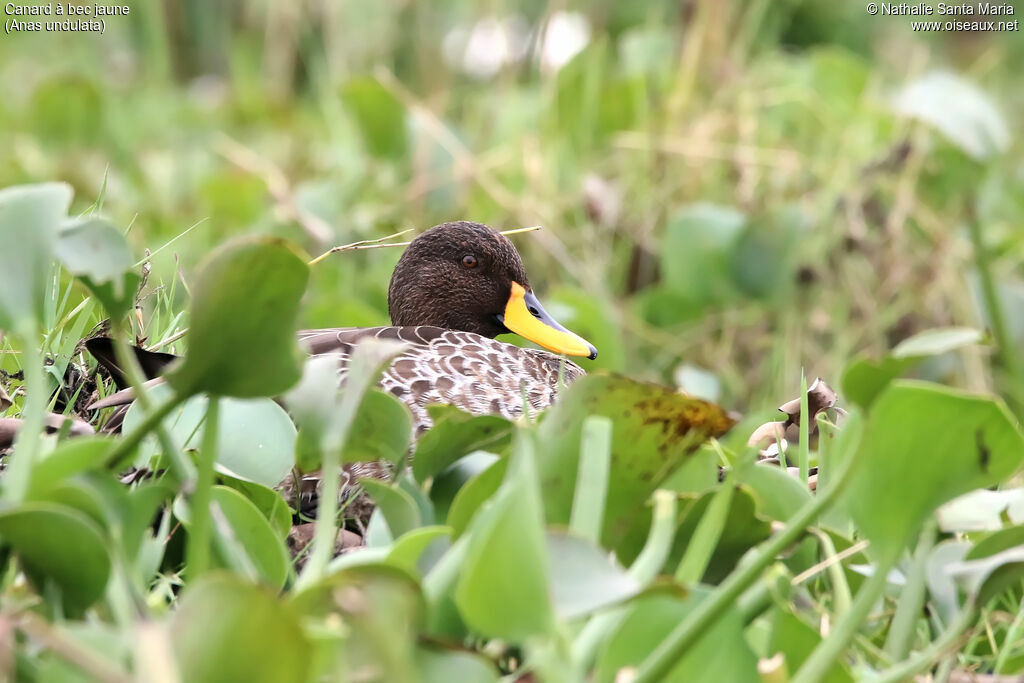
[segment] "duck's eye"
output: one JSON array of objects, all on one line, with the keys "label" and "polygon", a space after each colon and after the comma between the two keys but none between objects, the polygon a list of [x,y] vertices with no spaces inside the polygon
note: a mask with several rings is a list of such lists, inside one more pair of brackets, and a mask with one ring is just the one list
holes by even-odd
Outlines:
[{"label": "duck's eye", "polygon": [[476,257],[472,255],[465,255],[462,259],[462,263],[464,267],[469,268],[474,268],[478,265],[478,261]]}]

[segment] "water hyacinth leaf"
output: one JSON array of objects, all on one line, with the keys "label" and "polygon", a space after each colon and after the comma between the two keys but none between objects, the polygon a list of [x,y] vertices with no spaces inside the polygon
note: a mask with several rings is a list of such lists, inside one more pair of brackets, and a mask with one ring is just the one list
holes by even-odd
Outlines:
[{"label": "water hyacinth leaf", "polygon": [[51,581],[58,589],[66,612],[70,615],[78,615],[103,595],[110,573],[110,559],[107,548],[107,542],[97,524],[81,512],[59,504],[46,502],[30,502],[0,512],[0,537],[12,547],[26,573],[41,595],[46,595],[46,584]]},{"label": "water hyacinth leaf", "polygon": [[462,458],[434,478],[429,488],[429,501],[433,509],[435,520],[443,520],[447,518],[455,499],[468,483],[495,463],[500,458],[493,454],[482,451],[477,451]]},{"label": "water hyacinth leaf", "polygon": [[[343,653],[345,671],[374,671],[373,681],[422,681],[415,664],[416,635],[424,610],[423,598],[418,583],[405,571],[379,561],[346,568],[320,580],[292,597],[292,605],[307,620],[315,619],[323,623],[336,623],[344,630]],[[361,551],[348,557],[361,555],[369,551]]]},{"label": "water hyacinth leaf", "polygon": [[[312,357],[304,364],[300,381],[285,397],[285,402],[303,433],[298,461],[305,470],[316,469],[324,451],[334,452],[343,447],[343,462],[374,459],[378,453],[396,461],[403,457],[411,436],[411,419],[405,406],[395,406],[396,399],[373,398],[364,409],[363,404],[374,383],[385,366],[406,347],[405,343],[373,338],[361,340],[356,346],[348,363],[343,388],[339,388],[339,360],[333,356]],[[387,426],[388,435],[382,441],[378,432],[368,429],[350,430],[352,424],[364,425],[360,420],[372,420],[374,425]],[[343,408],[346,400],[356,402],[348,416]],[[366,431],[374,438],[358,433]]]},{"label": "water hyacinth leaf", "polygon": [[416,651],[416,667],[423,681],[457,681],[461,683],[497,683],[499,676],[493,664],[485,657],[468,652],[454,651],[444,651],[422,647]]},{"label": "water hyacinth leaf", "polygon": [[557,559],[552,563],[549,577],[552,597],[556,613],[563,619],[572,619],[623,601],[637,594],[643,586],[610,557],[608,553],[587,540],[564,533],[549,531],[546,535],[548,557]]},{"label": "water hyacinth leaf", "polygon": [[893,103],[896,111],[905,116],[923,121],[936,129],[950,142],[972,158],[982,160],[1003,152],[1009,147],[1011,137],[1007,123],[988,95],[973,83],[954,73],[938,71],[926,74],[908,85],[897,95]]},{"label": "water hyacinth leaf", "polygon": [[524,433],[517,443],[506,479],[488,507],[481,511],[469,531],[469,543],[455,592],[455,601],[460,614],[471,629],[487,636],[518,641],[530,636],[549,632],[553,623],[553,610],[548,591],[548,566],[543,517],[532,443]]},{"label": "water hyacinth leaf", "polygon": [[44,300],[55,251],[58,232],[72,200],[72,189],[62,182],[0,188],[0,329],[13,330],[30,320],[42,321],[44,316]]},{"label": "water hyacinth leaf", "polygon": [[766,466],[745,467],[737,475],[737,480],[745,486],[754,499],[758,516],[771,520],[784,522],[797,512],[803,504],[810,501],[812,496],[808,488],[780,467]]},{"label": "water hyacinth leaf", "polygon": [[[220,403],[217,436],[217,470],[227,475],[271,487],[278,485],[292,467],[296,436],[294,425],[286,412],[271,399],[222,399]],[[164,425],[177,444],[185,448],[198,448],[202,435],[202,425],[206,416],[208,400],[207,396],[195,396],[174,410],[164,421]],[[132,404],[125,417],[124,430],[130,433],[144,418],[144,412],[138,404]],[[145,465],[152,455],[160,453],[161,449],[155,438],[149,437],[142,444],[138,464]],[[165,386],[156,386],[150,390],[155,400],[164,400],[171,391]]]},{"label": "water hyacinth leaf", "polygon": [[[1019,588],[1021,580],[1024,579],[1024,547],[1014,546],[985,557],[970,559],[970,550],[962,562],[947,565],[947,573],[952,576],[971,593],[977,596],[978,603],[983,605],[1009,588]],[[1014,539],[1007,538],[1006,543]]]},{"label": "water hyacinth leaf", "polygon": [[740,212],[730,207],[702,203],[685,207],[669,218],[661,250],[664,285],[668,290],[691,301],[704,303],[720,301],[732,292],[732,284],[729,276],[731,252],[746,223],[746,217]]},{"label": "water hyacinth leaf", "polygon": [[[722,579],[734,568],[745,553],[770,535],[771,525],[767,520],[759,518],[757,514],[754,499],[746,486],[740,486],[734,491],[725,514],[725,523],[714,547],[710,553],[702,578],[704,583],[716,583]],[[675,570],[686,553],[692,552],[693,542],[701,519],[707,514],[717,491],[713,490],[699,496],[687,495],[690,504],[681,505],[680,520],[665,569],[670,572]]]},{"label": "water hyacinth leaf", "polygon": [[70,440],[60,443],[56,449],[37,462],[33,467],[28,494],[30,498],[81,472],[102,466],[107,455],[115,442],[113,438],[97,436]]},{"label": "water hyacinth leaf", "polygon": [[342,451],[342,462],[385,461],[399,465],[407,455],[412,438],[412,417],[408,408],[392,394],[372,387],[364,395],[359,405],[354,422],[359,428],[351,431]]},{"label": "water hyacinth leaf", "polygon": [[514,425],[507,419],[493,415],[474,416],[453,406],[437,404],[428,406],[427,410],[433,421],[433,425],[417,442],[412,460],[414,476],[420,483],[439,473],[467,454],[480,450],[497,453],[503,452],[511,441]]},{"label": "water hyacinth leaf", "polygon": [[94,216],[67,220],[59,231],[56,247],[56,255],[66,270],[73,275],[88,278],[93,282],[99,284],[111,282],[118,286],[122,284],[120,276],[133,267],[134,260],[131,250],[122,232],[106,219]]},{"label": "water hyacinth leaf", "polygon": [[283,587],[288,576],[289,566],[289,558],[282,540],[257,507],[238,491],[224,486],[214,486],[212,492],[212,503],[218,507],[223,514],[242,549],[263,580],[270,586]]},{"label": "water hyacinth leaf", "polygon": [[505,476],[508,465],[508,458],[503,458],[496,461],[483,471],[467,482],[459,491],[453,500],[448,513],[447,523],[453,530],[454,537],[459,537],[468,527],[474,516],[483,504],[493,496],[500,486]]},{"label": "water hyacinth leaf", "polygon": [[900,342],[892,351],[891,355],[896,358],[903,358],[912,357],[919,358],[937,355],[982,342],[984,338],[984,333],[978,329],[963,327],[949,327],[926,330]]},{"label": "water hyacinth leaf", "polygon": [[927,330],[902,341],[893,351],[878,361],[864,357],[859,358],[850,363],[843,372],[842,384],[845,399],[866,409],[888,384],[914,367],[924,358],[950,352],[963,347],[981,342],[984,338],[983,333],[972,328],[950,327]]},{"label": "water hyacinth leaf", "polygon": [[410,495],[401,489],[375,479],[366,478],[358,481],[377,506],[374,514],[382,514],[392,538],[396,538],[420,526],[421,522],[420,512],[416,503]]},{"label": "water hyacinth leaf", "polygon": [[[689,612],[702,597],[695,594],[685,601],[673,595],[650,595],[637,599],[602,651],[597,664],[594,680],[600,683],[613,683],[622,669],[628,667],[637,667]],[[734,608],[730,608],[691,646],[663,680],[667,683],[717,683],[721,681],[756,683],[761,680],[757,672],[757,660],[744,639],[742,620]]]},{"label": "water hyacinth leaf", "polygon": [[240,493],[257,508],[270,524],[278,537],[284,541],[292,527],[292,515],[291,510],[286,502],[279,492],[267,486],[250,481],[222,475],[221,480],[223,485]]},{"label": "water hyacinth leaf", "polygon": [[[797,672],[802,665],[821,641],[822,637],[816,629],[806,623],[798,616],[787,609],[775,608],[771,617],[771,631],[769,641],[769,652],[781,652],[785,658],[786,671]],[[824,683],[847,683],[853,680],[848,672],[838,660],[823,678]]]},{"label": "water hyacinth leaf", "polygon": [[345,84],[342,94],[342,99],[352,115],[360,131],[367,150],[373,157],[397,159],[404,157],[407,144],[407,135],[404,106],[377,80],[369,77],[357,77]]},{"label": "water hyacinth leaf", "polygon": [[1002,490],[981,490],[973,491],[958,497],[941,506],[936,513],[940,529],[945,532],[998,531],[1008,524],[1024,524],[1024,489],[1014,488]]},{"label": "water hyacinth leaf", "polygon": [[891,384],[875,401],[866,419],[861,439],[853,456],[857,459],[847,481],[846,507],[863,536],[870,541],[882,564],[893,561],[913,538],[922,523],[938,506],[963,493],[995,484],[1018,469],[1024,457],[1024,440],[1004,404],[994,399],[976,396],[922,382],[899,380]]},{"label": "water hyacinth leaf", "polygon": [[579,465],[582,422],[589,414],[608,417],[612,423],[611,468],[602,537],[603,547],[617,547],[644,509],[644,505],[655,489],[687,460],[707,438],[723,435],[734,423],[719,406],[697,399],[689,398],[660,386],[616,376],[587,375],[565,389],[539,425],[540,442],[545,444],[545,456],[540,463],[544,507],[549,523],[568,524]]},{"label": "water hyacinth leaf", "polygon": [[451,528],[444,526],[426,526],[409,531],[396,540],[387,556],[388,563],[401,568],[413,575],[423,574],[423,569],[420,565],[422,559],[429,546],[436,544],[441,548],[450,546],[448,540],[451,535]]},{"label": "water hyacinth leaf", "polygon": [[189,351],[183,362],[166,376],[178,393],[187,394],[202,392],[239,398],[279,395],[300,379],[299,352],[295,336],[298,307],[309,277],[309,268],[296,249],[284,240],[267,237],[249,237],[230,241],[205,260],[192,279],[191,288]]},{"label": "water hyacinth leaf", "polygon": [[171,626],[174,654],[182,680],[198,682],[242,681],[274,683],[301,682],[308,680],[308,672],[312,662],[312,649],[299,618],[289,605],[280,601],[269,589],[247,583],[232,575],[213,573],[202,578],[188,586],[178,604]]}]

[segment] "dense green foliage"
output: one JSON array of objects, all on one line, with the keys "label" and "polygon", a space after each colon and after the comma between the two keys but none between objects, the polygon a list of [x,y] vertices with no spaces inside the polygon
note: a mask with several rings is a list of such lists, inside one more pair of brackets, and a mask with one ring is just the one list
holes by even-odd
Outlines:
[{"label": "dense green foliage", "polygon": [[[531,674],[542,680],[903,680],[921,672],[1024,672],[1022,493],[1014,476],[1024,462],[1024,281],[1024,167],[1021,160],[1024,43],[1018,33],[911,33],[908,17],[869,17],[859,5],[825,2],[524,4],[212,2],[133,3],[130,16],[109,18],[106,34],[7,35],[0,48],[5,93],[0,106],[0,438],[19,433],[6,455],[0,498],[0,619],[18,635],[0,673],[21,680],[516,680]],[[412,445],[406,408],[372,386],[396,346],[361,344],[340,395],[329,367],[300,357],[292,335],[298,327],[386,323],[386,285],[399,248],[351,250],[308,263],[328,248],[458,218],[545,229],[515,237],[547,309],[600,348],[600,358],[535,425],[432,407],[435,427]],[[107,319],[130,383],[141,384],[127,342],[184,354],[165,385],[140,392],[119,437],[93,435],[82,421],[44,433],[53,412],[103,421],[83,406],[109,390],[78,342]],[[846,413],[802,408],[790,463],[818,468],[815,492],[781,468],[758,463],[746,440],[783,399],[802,393],[801,374],[829,379]],[[335,556],[340,466],[366,457],[401,462],[411,453],[410,468],[365,488],[377,506],[360,550]],[[326,473],[311,544],[295,560],[288,541],[298,517],[275,487],[294,466]],[[589,27],[579,53],[554,66],[544,36],[581,20]],[[532,41],[520,56],[498,49],[518,33]],[[748,415],[738,424],[719,406],[673,391],[678,387]],[[472,70],[500,52],[506,60],[489,73]],[[154,475],[121,477],[133,465]]]}]

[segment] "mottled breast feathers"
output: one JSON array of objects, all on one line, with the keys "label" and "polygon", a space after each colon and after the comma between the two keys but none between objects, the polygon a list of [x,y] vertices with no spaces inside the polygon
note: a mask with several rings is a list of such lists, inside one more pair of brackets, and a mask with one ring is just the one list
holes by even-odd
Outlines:
[{"label": "mottled breast feathers", "polygon": [[453,405],[475,415],[493,414],[515,419],[526,413],[531,417],[554,402],[559,388],[585,374],[583,369],[574,363],[547,351],[522,348],[473,333],[428,326],[388,326],[372,328],[338,328],[302,331],[299,335],[300,344],[312,355],[337,355],[343,382],[348,359],[356,343],[370,337],[405,341],[410,347],[394,359],[381,378],[379,387],[392,393],[410,408],[414,417],[415,435],[419,435],[432,424],[425,406],[438,403]]}]

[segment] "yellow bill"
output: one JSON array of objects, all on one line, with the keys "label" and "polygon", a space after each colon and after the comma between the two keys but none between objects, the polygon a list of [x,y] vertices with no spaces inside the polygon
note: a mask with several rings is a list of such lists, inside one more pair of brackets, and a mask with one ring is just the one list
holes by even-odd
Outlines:
[{"label": "yellow bill", "polygon": [[519,284],[513,281],[510,295],[503,315],[498,316],[502,323],[511,331],[553,352],[573,356],[579,356],[593,359],[597,358],[597,349],[591,344],[581,337],[563,327],[546,312],[534,294]]}]

